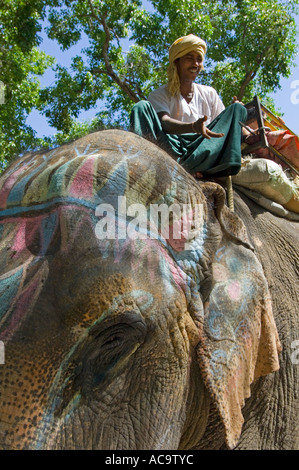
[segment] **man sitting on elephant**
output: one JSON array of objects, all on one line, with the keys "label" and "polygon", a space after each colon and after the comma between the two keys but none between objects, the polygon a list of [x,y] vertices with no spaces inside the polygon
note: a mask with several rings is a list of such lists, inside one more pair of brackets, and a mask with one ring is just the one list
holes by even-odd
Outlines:
[{"label": "man sitting on elephant", "polygon": [[197,36],[191,34],[180,38],[171,45],[169,52],[168,83],[150,93],[147,101],[143,100],[133,106],[131,117],[131,128],[133,132],[155,142],[171,154],[188,171],[196,176],[222,176],[238,174],[241,166],[241,143],[242,129],[239,122],[246,122],[247,110],[234,96],[234,103],[225,108],[215,89],[211,87],[194,83],[195,79],[203,68],[203,62],[207,47],[205,42]]}]

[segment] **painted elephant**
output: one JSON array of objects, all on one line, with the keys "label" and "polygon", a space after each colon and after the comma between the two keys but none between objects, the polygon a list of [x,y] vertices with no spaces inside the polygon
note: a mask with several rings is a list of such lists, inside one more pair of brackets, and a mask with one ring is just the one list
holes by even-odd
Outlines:
[{"label": "painted elephant", "polygon": [[291,449],[299,447],[298,424],[298,368],[294,346],[299,338],[298,313],[298,224],[277,218],[235,194],[236,215],[226,207],[224,189],[214,182],[199,183],[164,152],[148,141],[126,131],[108,130],[95,133],[52,151],[27,155],[14,161],[2,176],[0,184],[0,339],[5,350],[5,361],[0,366],[0,449],[234,449]]}]

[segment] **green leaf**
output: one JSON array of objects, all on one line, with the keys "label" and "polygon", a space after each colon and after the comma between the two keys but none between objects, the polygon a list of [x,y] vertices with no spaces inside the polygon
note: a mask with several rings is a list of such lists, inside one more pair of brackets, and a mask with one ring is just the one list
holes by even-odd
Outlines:
[{"label": "green leaf", "polygon": [[[54,145],[94,128],[95,125],[127,127],[129,113],[134,103],[147,97],[150,91],[166,82],[168,59],[168,48],[177,37],[192,33],[202,37],[208,44],[204,70],[198,79],[201,83],[215,87],[227,106],[235,95],[244,101],[251,100],[256,93],[267,103],[269,95],[279,88],[281,79],[290,75],[292,66],[298,50],[298,33],[294,17],[298,12],[299,0],[186,0],[151,0],[146,3],[150,8],[138,0],[34,0],[27,2],[20,0],[2,0],[3,6],[0,12],[0,79],[5,85],[5,105],[0,105],[0,117],[1,121],[0,142],[1,159],[7,161],[14,154],[37,145]],[[41,51],[40,35],[42,20],[46,21],[49,38],[57,41],[64,52],[76,44],[79,49],[84,37],[84,48],[73,57],[69,69],[63,64],[54,64],[54,60]],[[58,132],[54,136],[39,140],[35,138],[34,131],[26,125],[26,117],[33,107],[39,109]],[[55,83],[44,89],[40,89],[39,78],[50,64],[56,73]],[[94,109],[96,122],[77,123],[80,110]]]}]

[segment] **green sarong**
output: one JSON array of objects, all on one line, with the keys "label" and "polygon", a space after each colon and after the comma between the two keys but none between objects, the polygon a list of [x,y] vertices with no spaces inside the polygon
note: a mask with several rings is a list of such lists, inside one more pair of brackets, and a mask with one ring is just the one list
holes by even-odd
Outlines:
[{"label": "green sarong", "polygon": [[239,121],[245,122],[247,118],[247,111],[245,107],[239,103],[234,103],[229,106],[207,126],[211,131],[218,133],[224,133],[224,137],[207,139],[200,135],[194,133],[178,135],[171,134],[167,134],[163,131],[160,119],[149,101],[143,100],[134,105],[130,117],[131,131],[149,140],[154,142],[166,151],[182,165],[185,169],[191,173],[200,172],[204,175],[217,177],[237,174],[241,167],[241,144],[242,128]]}]

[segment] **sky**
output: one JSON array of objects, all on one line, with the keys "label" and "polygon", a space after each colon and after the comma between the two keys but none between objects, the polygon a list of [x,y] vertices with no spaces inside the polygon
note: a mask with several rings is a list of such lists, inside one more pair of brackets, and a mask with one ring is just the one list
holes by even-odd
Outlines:
[{"label": "sky", "polygon": [[[294,132],[299,135],[299,52],[295,61],[295,65],[292,69],[292,73],[290,77],[281,79],[281,89],[272,95],[277,109],[283,114],[283,118],[287,126]],[[61,51],[57,42],[47,38],[45,34],[42,34],[43,41],[40,46],[40,49],[55,57],[58,63],[66,66],[70,65],[72,56],[79,54],[84,45],[84,38],[81,45],[77,45],[66,51]],[[27,122],[37,133],[38,137],[53,135],[57,131],[48,125],[45,117],[41,115],[38,111],[34,110],[29,115]],[[42,87],[50,86],[55,80],[54,71],[48,70],[40,80]],[[94,108],[87,111],[83,111],[77,119],[81,121],[92,119],[100,109]],[[296,19],[299,30],[299,15]],[[99,101],[98,105],[100,108],[101,104]]]}]

